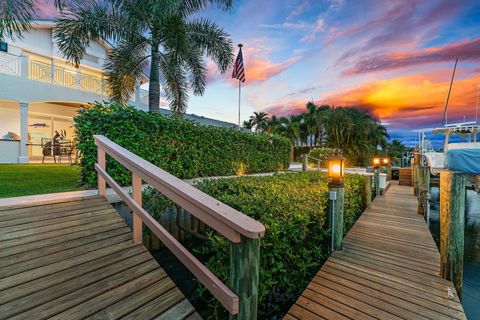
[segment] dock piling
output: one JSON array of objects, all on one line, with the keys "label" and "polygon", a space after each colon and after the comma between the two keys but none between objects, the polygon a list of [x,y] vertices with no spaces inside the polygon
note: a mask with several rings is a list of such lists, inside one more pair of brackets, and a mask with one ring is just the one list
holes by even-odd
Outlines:
[{"label": "dock piling", "polygon": [[465,176],[462,172],[448,171],[442,171],[440,174],[440,251],[441,257],[440,274],[443,278],[453,282],[458,295],[461,301],[462,295],[463,265],[464,248],[465,204],[465,187],[466,181]]}]

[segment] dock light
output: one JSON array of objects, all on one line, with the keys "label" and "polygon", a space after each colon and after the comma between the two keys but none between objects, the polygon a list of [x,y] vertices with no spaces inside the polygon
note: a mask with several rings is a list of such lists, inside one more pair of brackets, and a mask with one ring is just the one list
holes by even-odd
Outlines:
[{"label": "dock light", "polygon": [[328,162],[328,176],[330,180],[329,185],[336,186],[342,186],[342,181],[344,174],[344,168],[345,160],[343,157],[339,156],[335,156],[331,158],[330,158]]},{"label": "dock light", "polygon": [[378,157],[374,157],[372,161],[373,161],[373,167],[375,168],[379,168],[379,167],[381,163],[381,159]]},{"label": "dock light", "polygon": [[338,250],[342,250],[342,243],[344,231],[344,187],[343,182],[345,159],[340,156],[332,156],[328,162],[328,172],[329,182],[328,186],[329,192],[329,221],[331,232],[331,241],[330,248],[331,252]]},{"label": "dock light", "polygon": [[383,158],[382,160],[382,164],[385,166],[387,166],[388,165],[390,161],[389,158]]}]

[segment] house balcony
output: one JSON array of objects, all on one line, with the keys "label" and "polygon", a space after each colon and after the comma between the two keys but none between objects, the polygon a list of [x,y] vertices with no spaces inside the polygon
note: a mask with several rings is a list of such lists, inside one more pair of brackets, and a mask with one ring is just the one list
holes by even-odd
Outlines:
[{"label": "house balcony", "polygon": [[[33,101],[72,101],[86,103],[97,101],[108,100],[109,96],[108,87],[104,75],[98,70],[89,70],[78,68],[77,69],[67,65],[63,62],[44,58],[38,59],[33,55],[23,55],[18,56],[4,52],[0,52],[0,93],[0,99],[30,102]],[[139,89],[130,99],[130,103],[140,109],[148,109],[148,90]]]}]

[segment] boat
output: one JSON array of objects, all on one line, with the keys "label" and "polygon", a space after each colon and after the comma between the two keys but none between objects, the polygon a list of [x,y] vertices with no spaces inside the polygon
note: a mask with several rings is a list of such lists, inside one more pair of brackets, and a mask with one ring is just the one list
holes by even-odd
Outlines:
[{"label": "boat", "polygon": [[[458,60],[457,58],[453,71],[444,111],[442,122],[442,127],[436,128],[431,131],[434,136],[440,134],[445,135],[444,147],[442,151],[435,151],[423,133],[419,139],[419,148],[422,159],[429,168],[432,175],[437,175],[443,170],[460,171],[470,175],[469,180],[473,182],[477,191],[480,190],[480,142],[477,142],[477,136],[480,131],[480,126],[478,122],[478,91],[477,94],[477,101],[475,121],[465,121],[458,123],[448,124],[448,103]],[[462,142],[452,142],[452,137],[457,137],[463,140]]]}]

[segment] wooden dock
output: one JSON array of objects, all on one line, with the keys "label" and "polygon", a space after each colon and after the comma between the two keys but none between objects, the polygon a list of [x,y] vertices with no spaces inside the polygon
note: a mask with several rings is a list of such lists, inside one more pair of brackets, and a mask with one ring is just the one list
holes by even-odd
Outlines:
[{"label": "wooden dock", "polygon": [[132,242],[132,232],[108,202],[99,196],[87,199],[33,204],[0,208],[0,319],[197,319],[201,319],[193,307],[142,244]]},{"label": "wooden dock", "polygon": [[393,184],[385,195],[375,199],[372,204],[363,214],[344,239],[342,251],[337,251],[330,257],[286,315],[285,319],[433,319],[437,320],[448,319],[467,319],[452,283],[439,277],[440,259],[438,250],[422,216],[417,214],[417,202],[413,194],[413,188]]}]

